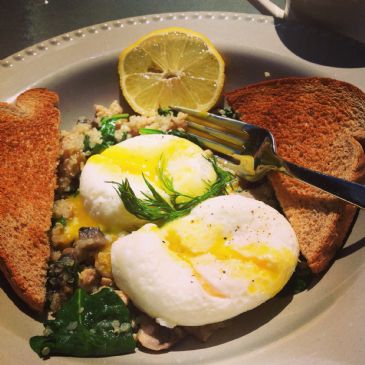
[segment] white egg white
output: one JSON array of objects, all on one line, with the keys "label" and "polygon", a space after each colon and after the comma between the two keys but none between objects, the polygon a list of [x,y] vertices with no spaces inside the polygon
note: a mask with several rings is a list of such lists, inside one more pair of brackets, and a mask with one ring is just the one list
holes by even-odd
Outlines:
[{"label": "white egg white", "polygon": [[138,198],[144,198],[143,193],[150,193],[142,176],[142,173],[165,199],[169,199],[169,195],[165,191],[158,178],[158,170],[163,161],[165,173],[172,179],[175,189],[189,196],[195,196],[203,194],[207,188],[206,181],[214,182],[217,176],[211,164],[204,156],[204,151],[198,146],[188,140],[169,135],[154,134],[140,136],[129,139],[107,149],[99,155],[95,155],[89,158],[82,172],[80,179],[80,194],[84,202],[85,208],[92,218],[108,231],[132,230],[141,226],[146,222],[134,216],[127,211],[115,190],[116,185],[110,182],[121,182],[127,178],[131,187]]},{"label": "white egg white", "polygon": [[171,327],[176,325],[195,326],[226,320],[255,307],[274,296],[287,282],[295,269],[299,252],[298,243],[292,228],[286,219],[277,211],[264,203],[239,195],[233,194],[208,199],[193,209],[189,215],[171,222],[160,228],[153,224],[148,224],[137,231],[117,240],[112,246],[111,256],[113,277],[117,286],[128,294],[135,305],[162,324]]}]

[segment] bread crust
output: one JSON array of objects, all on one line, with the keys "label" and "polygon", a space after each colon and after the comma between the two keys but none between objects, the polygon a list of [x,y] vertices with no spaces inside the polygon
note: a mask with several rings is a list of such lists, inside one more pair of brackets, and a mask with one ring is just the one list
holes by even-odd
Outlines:
[{"label": "bread crust", "polygon": [[57,94],[46,89],[31,89],[19,95],[14,104],[0,103],[0,157],[2,162],[0,166],[0,268],[17,294],[34,310],[41,311],[44,305],[46,292],[45,287],[47,264],[50,253],[50,247],[48,237],[48,231],[51,225],[52,208],[56,183],[56,170],[60,147],[59,142],[60,136],[59,131],[60,117]]},{"label": "bread crust", "polygon": [[[365,143],[365,94],[358,88],[348,83],[327,78],[288,78],[268,81],[247,86],[226,94],[227,102],[241,115],[241,119],[268,129],[272,132],[276,140],[278,153],[287,160],[312,169],[353,181],[363,182],[365,177],[365,159],[363,147]],[[315,188],[282,174],[272,173],[269,178],[282,209],[296,232],[301,250],[313,272],[318,273],[326,269],[337,251],[342,245],[356,212],[356,208]]]}]

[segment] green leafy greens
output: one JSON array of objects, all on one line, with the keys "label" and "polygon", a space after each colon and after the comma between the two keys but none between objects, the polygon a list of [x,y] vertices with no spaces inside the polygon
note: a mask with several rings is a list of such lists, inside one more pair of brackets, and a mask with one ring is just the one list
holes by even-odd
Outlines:
[{"label": "green leafy greens", "polygon": [[[129,117],[129,114],[116,114],[109,117],[103,117],[100,122],[101,125],[99,129],[101,133],[102,143],[97,144],[93,147],[90,146],[90,139],[89,135],[85,135],[84,140],[84,152],[90,152],[91,155],[100,153],[107,148],[113,145],[117,142],[115,138],[116,125],[116,121],[121,119],[125,119]],[[126,139],[127,135],[126,136],[126,132],[123,136],[122,141]]]},{"label": "green leafy greens", "polygon": [[53,300],[55,293],[57,296],[57,300],[62,302],[68,299],[74,292],[77,287],[78,283],[78,276],[79,266],[75,258],[68,254],[63,254],[55,261],[50,261],[48,264],[48,269],[46,286],[47,288],[47,303],[53,310]]},{"label": "green leafy greens", "polygon": [[304,258],[300,257],[294,272],[290,279],[281,292],[282,296],[297,294],[303,291],[308,289],[314,281],[315,277],[306,262]]},{"label": "green leafy greens", "polygon": [[54,226],[58,223],[62,224],[64,226],[68,225],[67,224],[67,219],[62,216],[60,217],[52,217],[52,226]]},{"label": "green leafy greens", "polygon": [[49,320],[44,323],[45,328],[44,336],[35,336],[30,339],[30,347],[41,357],[47,357],[51,355],[68,355],[84,357],[87,356],[109,356],[133,352],[136,346],[132,333],[132,328],[129,316],[129,311],[117,294],[110,288],[103,288],[97,293],[90,295],[86,293],[84,289],[78,289],[69,301],[57,312],[54,320]]},{"label": "green leafy greens", "polygon": [[[164,187],[164,189],[169,195],[169,201],[165,200],[147,179],[143,176],[145,182],[150,192],[149,194],[143,193],[145,199],[137,198],[130,185],[127,178],[122,183],[112,182],[118,187],[115,188],[126,209],[132,214],[139,218],[154,222],[165,223],[185,215],[189,214],[194,207],[207,199],[215,196],[227,194],[227,186],[232,183],[235,175],[219,167],[214,156],[208,159],[211,163],[217,176],[215,183],[207,183],[207,189],[205,193],[196,197],[191,197],[179,192],[174,189],[172,179],[165,174],[164,163],[163,157],[160,161],[158,172],[159,179]],[[190,200],[182,199],[180,198],[187,198]]]},{"label": "green leafy greens", "polygon": [[308,289],[308,288],[313,280],[313,274],[312,272],[308,266],[305,261],[299,261],[295,270],[288,284],[291,286],[293,293],[296,294]]},{"label": "green leafy greens", "polygon": [[157,111],[159,115],[164,116],[172,115],[173,116],[177,116],[178,112],[175,111],[168,107],[167,108],[163,108],[159,107]]},{"label": "green leafy greens", "polygon": [[232,118],[230,119],[235,119],[239,120],[239,115],[233,110],[231,106],[225,106],[223,109],[219,109],[218,112],[221,115],[225,117]]}]

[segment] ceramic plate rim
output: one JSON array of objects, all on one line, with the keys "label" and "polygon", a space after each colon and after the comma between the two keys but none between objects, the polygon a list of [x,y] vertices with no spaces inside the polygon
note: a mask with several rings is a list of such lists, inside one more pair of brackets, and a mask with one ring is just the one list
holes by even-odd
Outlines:
[{"label": "ceramic plate rim", "polygon": [[[39,81],[39,77],[42,77],[42,71],[37,68],[37,64],[43,62],[48,57],[52,58],[56,65],[60,65],[61,61],[57,57],[61,54],[66,55],[66,62],[83,62],[88,56],[92,60],[93,54],[81,54],[78,49],[93,43],[97,39],[107,40],[114,33],[127,29],[139,34],[139,29],[152,28],[162,28],[175,21],[180,26],[190,27],[192,23],[198,28],[202,24],[201,28],[214,26],[218,22],[233,22],[234,26],[246,28],[253,27],[260,27],[263,31],[263,37],[267,37],[265,51],[281,56],[314,69],[320,74],[334,74],[336,78],[351,82],[365,89],[365,76],[359,74],[360,69],[344,69],[312,64],[291,53],[280,41],[276,34],[274,22],[272,17],[254,14],[223,12],[179,12],[175,13],[154,14],[121,19],[89,26],[62,34],[34,45],[7,57],[0,61],[0,78],[3,82],[0,86],[0,99],[9,101],[14,99],[14,96],[26,88]],[[321,344],[311,341],[307,342],[313,345],[307,354],[298,350],[299,357],[294,356],[296,351],[292,351],[283,359],[280,354],[280,344],[292,343],[292,335],[290,333],[262,350],[258,349],[245,356],[232,357],[225,359],[217,359],[214,364],[235,364],[240,360],[250,360],[250,364],[261,364],[266,355],[270,357],[272,364],[303,364],[316,358],[316,364],[335,364],[343,357],[335,349],[333,358],[321,358],[320,354],[313,355],[313,351],[318,352]],[[335,298],[333,306],[340,307],[342,302],[346,303],[354,297],[365,277],[363,269],[355,278],[348,278],[352,281],[350,289],[355,292],[350,295],[350,299],[344,300],[343,295],[340,299]],[[364,350],[359,348],[358,343],[352,346],[345,333],[344,340],[352,350],[352,356],[347,358],[355,363],[359,363],[365,354]],[[94,57],[102,57],[107,55],[115,49],[115,45],[105,44],[100,47],[98,55],[94,53]],[[364,330],[353,320],[351,335],[365,335]],[[69,359],[64,362],[59,357],[49,361],[50,364],[63,363],[79,363],[84,361],[78,359]],[[35,77],[21,78],[28,69],[38,70]],[[365,303],[364,294],[354,311],[353,317],[361,313],[359,306]],[[5,346],[10,343],[5,338],[8,334],[7,329],[0,329]],[[11,357],[2,353],[0,359],[4,362],[10,363]],[[52,72],[51,68],[43,70],[43,76],[49,76]],[[156,357],[151,357],[151,363],[157,363]],[[250,44],[253,50],[255,46],[253,40]],[[312,331],[307,327],[304,331]],[[318,325],[311,323],[312,327]],[[260,52],[259,46],[256,52]]]}]

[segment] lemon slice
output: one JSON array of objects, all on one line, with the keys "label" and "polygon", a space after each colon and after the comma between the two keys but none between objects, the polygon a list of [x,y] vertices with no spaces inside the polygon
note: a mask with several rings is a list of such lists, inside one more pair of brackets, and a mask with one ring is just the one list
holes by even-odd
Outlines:
[{"label": "lemon slice", "polygon": [[154,115],[159,107],[164,108],[172,105],[186,107],[202,111],[207,111],[215,105],[221,93],[224,81],[224,61],[216,49],[206,37],[194,31],[182,28],[173,27],[154,31],[141,38],[122,52],[119,58],[119,71],[121,88],[125,98],[135,112],[145,115]]}]

